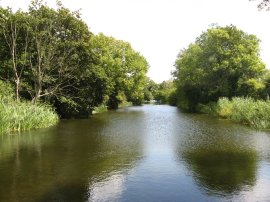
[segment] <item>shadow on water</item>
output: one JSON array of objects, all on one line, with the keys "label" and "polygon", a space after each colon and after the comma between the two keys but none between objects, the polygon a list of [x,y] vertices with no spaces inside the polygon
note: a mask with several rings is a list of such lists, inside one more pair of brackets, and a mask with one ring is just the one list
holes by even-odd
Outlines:
[{"label": "shadow on water", "polygon": [[206,189],[209,194],[225,195],[230,195],[233,193],[245,190],[247,186],[251,187],[251,186],[255,185],[256,180],[257,162],[257,158],[256,153],[249,151],[222,150],[214,151],[216,150],[208,151],[198,149],[196,150],[187,152],[184,157],[189,168],[192,172],[193,176],[200,187]]},{"label": "shadow on water", "polygon": [[[124,173],[134,166],[141,157],[140,150],[141,152],[138,130],[134,134],[124,123],[126,118],[109,112],[108,114],[98,115],[90,120],[66,120],[62,121],[55,127],[10,136],[6,135],[1,137],[0,142],[1,147],[0,156],[0,201],[87,201],[89,197],[93,194],[89,188],[91,185],[110,177],[115,174]],[[125,135],[128,130],[133,141]],[[109,131],[106,127],[107,123],[112,126]],[[120,119],[121,124],[115,119]]]},{"label": "shadow on water", "polygon": [[193,121],[192,128],[185,132],[186,135],[182,136],[181,141],[177,148],[178,160],[183,161],[187,168],[191,173],[197,185],[209,195],[220,196],[230,196],[252,188],[256,183],[257,177],[258,161],[259,161],[257,152],[250,141],[251,135],[251,130],[243,126],[231,123],[225,120],[221,120],[213,119],[205,115],[198,116],[192,115],[185,115]]}]

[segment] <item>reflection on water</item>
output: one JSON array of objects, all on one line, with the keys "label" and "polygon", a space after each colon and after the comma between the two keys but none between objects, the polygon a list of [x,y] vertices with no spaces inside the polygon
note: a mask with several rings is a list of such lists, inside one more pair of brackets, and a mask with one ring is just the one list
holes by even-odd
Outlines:
[{"label": "reflection on water", "polygon": [[[195,132],[191,135],[185,137],[181,139],[181,148],[179,148],[179,158],[184,159],[187,166],[190,170],[197,184],[205,190],[210,195],[214,195],[229,196],[233,194],[237,194],[241,191],[252,188],[255,185],[256,181],[258,158],[257,152],[249,140],[252,135],[250,130],[244,127],[236,125],[233,125],[223,120],[209,119],[202,122],[201,121],[202,116],[194,119],[196,126],[194,126]],[[205,125],[212,128],[205,132]]]},{"label": "reflection on water", "polygon": [[184,114],[179,112],[176,108],[167,106],[146,106],[142,107],[131,107],[95,116],[89,120],[63,120],[55,127],[17,134],[0,136],[0,201],[240,201],[270,201],[270,134],[266,132],[257,132],[246,127],[203,115]]},{"label": "reflection on water", "polygon": [[125,177],[122,175],[114,175],[101,182],[97,182],[89,186],[90,187],[89,194],[89,201],[109,201],[118,200],[121,196],[121,195],[124,190],[124,183]]},{"label": "reflection on water", "polygon": [[210,191],[210,193],[230,195],[234,192],[241,191],[250,187],[254,185],[256,181],[257,163],[256,153],[247,151],[227,151],[222,149],[218,151],[213,150],[211,151],[197,150],[188,152],[185,157],[189,167],[192,171],[196,181],[198,182],[201,187]]}]

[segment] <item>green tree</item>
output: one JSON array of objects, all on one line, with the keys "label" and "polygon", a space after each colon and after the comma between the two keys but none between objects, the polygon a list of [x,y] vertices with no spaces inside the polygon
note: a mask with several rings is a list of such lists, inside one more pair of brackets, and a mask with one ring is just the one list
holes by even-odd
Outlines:
[{"label": "green tree", "polygon": [[145,101],[149,101],[155,99],[159,86],[158,85],[156,82],[149,78],[147,78],[147,82],[144,90],[144,99]]},{"label": "green tree", "polygon": [[170,98],[169,100],[171,94],[175,91],[175,86],[172,80],[167,80],[169,81],[163,81],[162,83],[158,84],[158,88],[155,95],[155,101],[156,99],[159,103],[164,104],[169,103]]},{"label": "green tree", "polygon": [[0,49],[1,63],[0,76],[1,80],[6,80],[13,84],[18,101],[19,95],[34,102],[47,101],[51,103],[55,106],[57,111],[62,117],[87,116],[91,113],[92,109],[103,101],[103,78],[100,72],[101,67],[94,64],[91,49],[90,39],[93,35],[89,30],[88,26],[82,21],[78,12],[72,12],[64,7],[58,1],[58,8],[54,9],[50,8],[44,4],[42,0],[33,1],[27,12],[20,12],[12,13],[11,9],[0,9],[0,24],[2,28],[0,32],[0,41],[1,45]]},{"label": "green tree", "polygon": [[34,103],[45,101],[54,105],[60,116],[65,118],[76,117],[88,117],[94,108],[102,103],[107,103],[110,108],[117,108],[119,103],[126,101],[130,101],[134,104],[142,104],[144,99],[144,87],[146,83],[146,73],[148,68],[148,64],[145,58],[133,49],[129,43],[102,35],[93,36],[88,27],[82,20],[79,12],[72,12],[63,6],[60,1],[57,1],[57,9],[53,9],[44,4],[43,0],[33,0],[27,12],[20,11],[13,13],[11,9],[6,9],[0,8],[0,63],[1,67],[0,72],[0,79],[7,81],[14,85],[17,101],[21,97],[30,100]]},{"label": "green tree", "polygon": [[0,41],[1,45],[0,52],[1,61],[0,62],[1,66],[0,73],[0,78],[3,80],[9,81],[14,84],[15,88],[15,92],[16,100],[19,101],[20,97],[20,93],[22,81],[22,75],[24,71],[27,61],[29,41],[29,37],[28,18],[27,14],[19,10],[13,14],[11,8],[5,9],[0,7],[0,28],[1,26],[0,35]]},{"label": "green tree", "polygon": [[255,35],[251,35],[244,32],[231,25],[232,26],[221,27],[217,27],[209,29],[198,37],[195,43],[190,45],[187,49],[181,51],[175,63],[176,69],[174,73],[177,85],[178,98],[180,107],[190,111],[195,111],[198,103],[206,103],[218,100],[219,97],[245,96],[245,93],[241,91],[241,85],[251,79],[259,79],[263,74],[265,70],[265,67],[260,58],[259,53],[259,41]]},{"label": "green tree", "polygon": [[100,73],[104,79],[104,83],[105,101],[107,101],[108,107],[114,109],[118,108],[119,103],[125,100],[131,101],[134,104],[142,104],[144,97],[144,87],[146,83],[146,73],[148,68],[148,64],[145,58],[138,53],[139,52],[134,51],[129,43],[119,40],[117,40],[112,37],[108,37],[103,34],[99,34],[99,35],[92,37],[90,41],[91,43],[91,49],[94,59],[96,65],[101,67]]}]

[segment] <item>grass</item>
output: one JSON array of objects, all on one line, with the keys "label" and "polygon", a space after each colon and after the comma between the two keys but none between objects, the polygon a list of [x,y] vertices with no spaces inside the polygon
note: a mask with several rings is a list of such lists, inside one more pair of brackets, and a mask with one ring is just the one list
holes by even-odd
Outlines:
[{"label": "grass", "polygon": [[94,108],[93,113],[94,114],[107,112],[108,110],[107,106],[104,104],[102,104]]},{"label": "grass", "polygon": [[133,105],[132,102],[124,101],[123,102],[119,104],[119,108],[129,107]]},{"label": "grass", "polygon": [[8,101],[0,98],[0,133],[7,133],[11,132],[28,130],[33,129],[48,127],[56,124],[59,120],[58,116],[54,110],[48,105],[44,104],[32,104],[31,102],[21,101],[23,102],[18,102],[9,99]]},{"label": "grass", "polygon": [[249,125],[255,128],[259,129],[263,129],[270,128],[270,101],[259,100],[255,100],[252,98],[246,98],[236,97],[231,100],[227,98],[220,98],[214,110],[217,115],[223,118],[226,118],[236,122],[238,122]]}]

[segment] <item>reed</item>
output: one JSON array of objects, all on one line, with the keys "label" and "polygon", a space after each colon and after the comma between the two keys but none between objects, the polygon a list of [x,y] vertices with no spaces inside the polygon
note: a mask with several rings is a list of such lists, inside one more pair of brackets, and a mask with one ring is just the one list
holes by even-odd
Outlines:
[{"label": "reed", "polygon": [[59,119],[57,114],[55,112],[49,105],[38,103],[39,104],[34,104],[30,102],[25,101],[17,102],[13,100],[9,99],[8,101],[4,99],[0,99],[0,133],[7,133],[17,131],[22,131],[32,129],[42,128],[51,126],[57,123]]},{"label": "reed", "polygon": [[267,101],[261,100],[255,100],[252,98],[246,98],[236,97],[231,100],[227,98],[220,98],[217,104],[216,113],[221,117],[230,119],[234,121],[243,123],[251,126],[255,128],[261,129],[270,128],[270,102],[268,99]]}]

